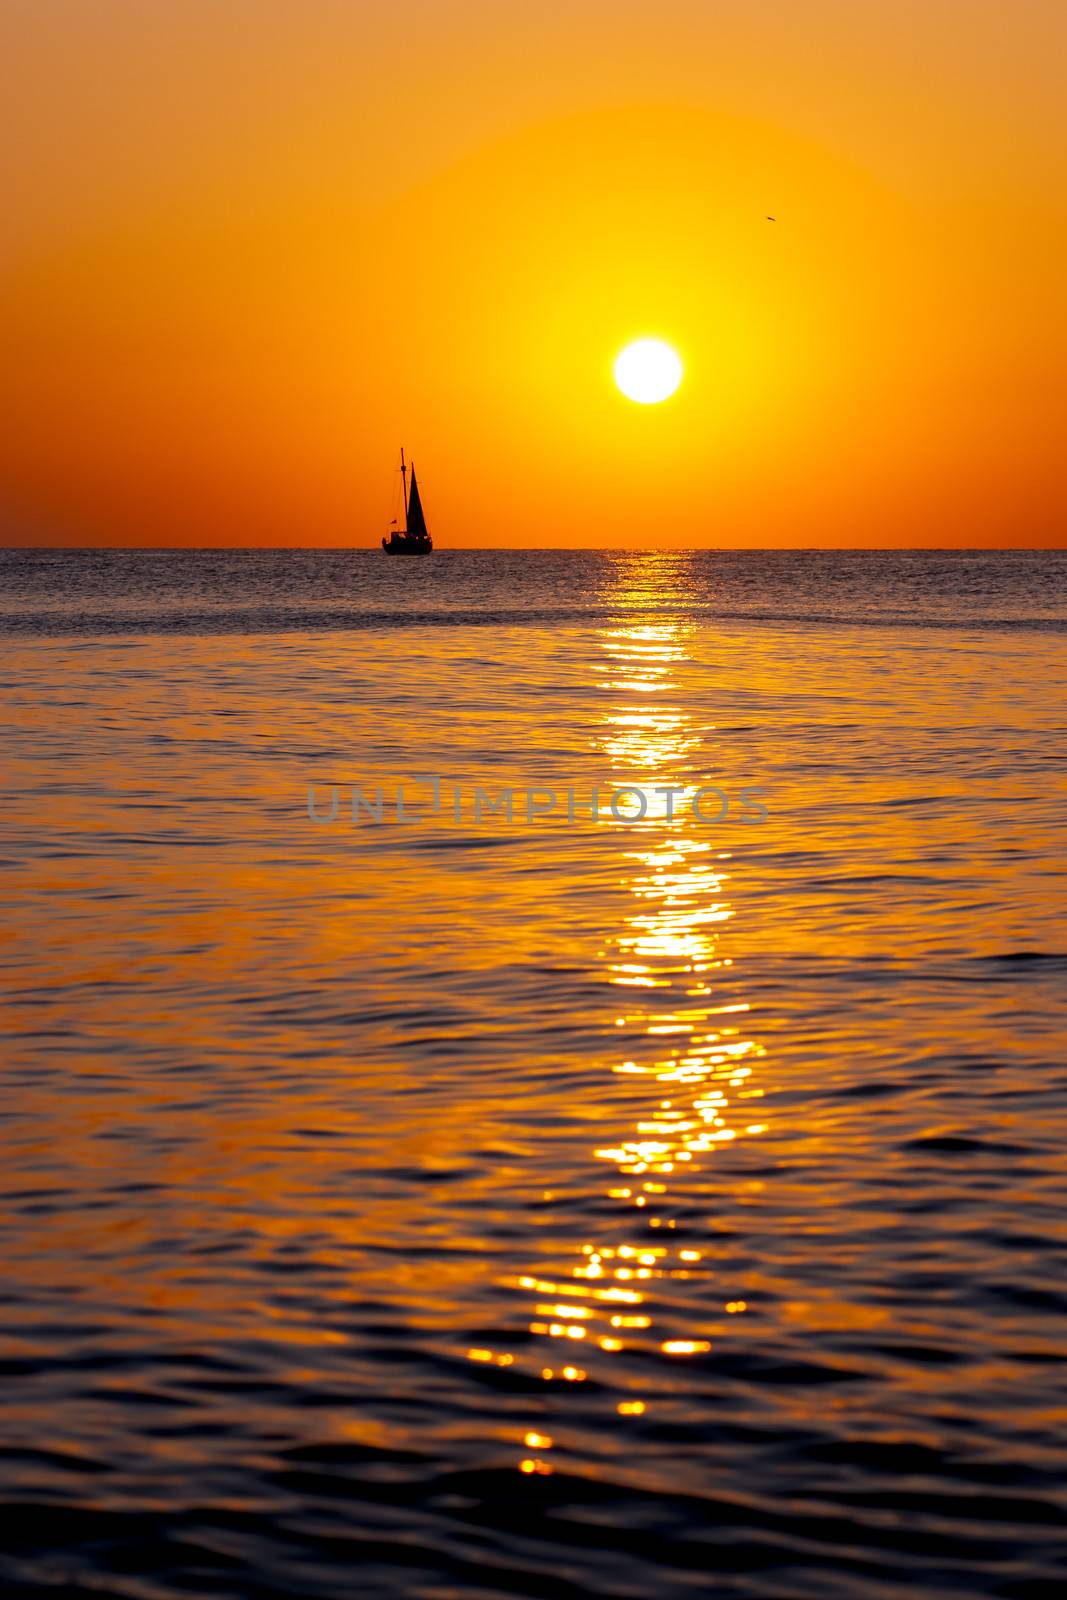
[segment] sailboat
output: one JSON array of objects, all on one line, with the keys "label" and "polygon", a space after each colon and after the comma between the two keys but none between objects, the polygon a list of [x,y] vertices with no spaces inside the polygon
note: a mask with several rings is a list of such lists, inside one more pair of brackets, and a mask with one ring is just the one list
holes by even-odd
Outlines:
[{"label": "sailboat", "polygon": [[404,516],[405,524],[403,531],[395,526],[388,539],[382,537],[382,549],[391,554],[416,554],[432,552],[432,540],[427,528],[414,466],[411,466],[411,485],[409,494],[407,480],[407,465],[401,448],[401,471],[403,482]]}]

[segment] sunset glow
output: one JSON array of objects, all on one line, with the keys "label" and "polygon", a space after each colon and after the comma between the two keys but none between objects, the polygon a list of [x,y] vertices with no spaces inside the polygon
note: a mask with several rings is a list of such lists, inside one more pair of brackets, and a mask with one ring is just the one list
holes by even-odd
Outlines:
[{"label": "sunset glow", "polygon": [[[400,444],[415,453],[438,547],[680,543],[727,545],[1048,545],[1062,541],[1067,504],[1058,439],[1067,361],[1060,278],[1067,224],[1061,103],[1062,9],[1051,2],[841,6],[836,0],[719,7],[683,0],[652,8],[590,0],[547,12],[474,0],[432,0],[411,19],[386,5],[323,5],[313,26],[295,4],[147,6],[55,3],[5,9],[0,37],[11,86],[0,114],[15,167],[7,188],[0,308],[8,376],[0,411],[0,484],[10,537],[26,543],[378,544]],[[647,333],[676,344],[687,374],[669,405],[622,404],[610,368],[622,345]]]}]

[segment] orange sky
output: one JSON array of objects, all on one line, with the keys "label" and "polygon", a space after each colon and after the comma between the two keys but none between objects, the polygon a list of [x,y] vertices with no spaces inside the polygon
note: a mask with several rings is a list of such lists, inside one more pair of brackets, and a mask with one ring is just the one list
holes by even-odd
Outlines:
[{"label": "orange sky", "polygon": [[[1067,144],[1061,99],[1067,11],[1053,0],[581,0],[520,5],[517,0],[180,0],[8,0],[1,12],[3,209],[0,215],[0,323],[7,371],[0,397],[0,539],[7,543],[376,544],[389,518],[398,445],[415,457],[437,545],[1047,545],[1065,543],[1064,415],[1067,332],[1063,309]],[[610,367],[619,347],[641,333],[670,339],[686,363],[683,387],[661,407],[635,407],[614,389]]]}]

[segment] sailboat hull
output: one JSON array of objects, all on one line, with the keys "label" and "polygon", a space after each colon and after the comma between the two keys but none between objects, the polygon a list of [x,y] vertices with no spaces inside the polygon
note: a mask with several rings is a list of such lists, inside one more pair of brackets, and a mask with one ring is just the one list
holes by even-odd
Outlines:
[{"label": "sailboat hull", "polygon": [[415,555],[432,553],[432,541],[429,537],[417,539],[394,535],[387,541],[384,537],[381,541],[382,549],[389,554]]}]

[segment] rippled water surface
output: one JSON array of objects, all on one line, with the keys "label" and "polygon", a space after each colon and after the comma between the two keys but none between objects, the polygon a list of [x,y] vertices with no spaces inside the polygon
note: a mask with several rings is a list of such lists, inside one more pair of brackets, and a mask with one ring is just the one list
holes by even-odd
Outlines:
[{"label": "rippled water surface", "polygon": [[[742,1597],[1061,1596],[1067,1584],[1064,1521],[1067,1405],[1064,710],[1067,699],[1067,557],[1050,554],[447,554],[405,563],[366,552],[0,553],[4,741],[0,1281],[0,1573],[6,1594],[144,1600],[378,1596]],[[514,791],[513,810],[474,815],[474,789]]]}]

